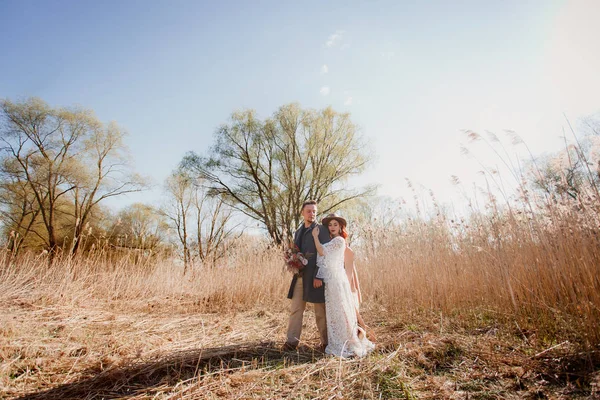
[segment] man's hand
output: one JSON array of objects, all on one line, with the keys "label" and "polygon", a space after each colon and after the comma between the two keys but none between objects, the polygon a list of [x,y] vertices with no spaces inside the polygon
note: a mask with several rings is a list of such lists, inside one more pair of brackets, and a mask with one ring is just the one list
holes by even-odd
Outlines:
[{"label": "man's hand", "polygon": [[322,280],[315,278],[313,280],[313,284],[314,288],[320,288],[323,284]]},{"label": "man's hand", "polygon": [[319,227],[317,226],[313,228],[311,232],[313,237],[313,238],[317,239],[319,236],[320,230],[319,232]]}]

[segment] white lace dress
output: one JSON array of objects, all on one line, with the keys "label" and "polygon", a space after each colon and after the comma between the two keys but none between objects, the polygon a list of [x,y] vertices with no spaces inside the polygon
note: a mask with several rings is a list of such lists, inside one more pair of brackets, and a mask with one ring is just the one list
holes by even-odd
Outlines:
[{"label": "white lace dress", "polygon": [[363,357],[375,348],[374,344],[367,339],[362,330],[359,338],[359,329],[356,315],[355,300],[344,267],[344,255],[346,244],[344,238],[338,236],[323,246],[324,256],[317,255],[318,272],[316,276],[324,281],[326,315],[328,339],[328,344],[324,352],[328,354],[344,357],[356,356]]}]

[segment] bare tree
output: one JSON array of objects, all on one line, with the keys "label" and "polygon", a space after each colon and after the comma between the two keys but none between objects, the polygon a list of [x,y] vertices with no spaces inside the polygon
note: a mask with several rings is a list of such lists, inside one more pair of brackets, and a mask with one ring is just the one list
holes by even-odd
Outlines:
[{"label": "bare tree", "polygon": [[80,173],[76,175],[71,174],[71,183],[74,188],[72,192],[75,223],[71,253],[76,254],[80,244],[81,235],[92,212],[99,203],[108,198],[141,190],[145,184],[143,179],[129,170],[127,161],[128,157],[127,150],[123,143],[124,133],[114,122],[105,127],[98,125],[85,142],[85,150],[78,160],[81,165]]},{"label": "bare tree", "polygon": [[[186,273],[192,260],[192,249],[196,250],[195,254],[201,262],[213,264],[224,255],[227,242],[239,231],[239,226],[232,223],[233,210],[225,204],[221,197],[208,197],[204,188],[182,170],[177,170],[166,181],[166,190],[168,197],[168,204],[161,211],[170,221],[176,233],[183,252],[184,268],[184,274]],[[195,235],[196,239],[195,243],[190,242],[190,238]]]},{"label": "bare tree", "polygon": [[202,262],[208,262],[212,265],[224,256],[227,249],[227,244],[234,236],[238,237],[244,232],[240,229],[240,224],[232,224],[233,210],[225,204],[222,198],[218,197],[211,197],[200,187],[196,186],[194,196],[194,200],[196,223],[196,233],[197,255]]},{"label": "bare tree", "polygon": [[165,240],[165,232],[169,229],[162,213],[151,205],[140,203],[135,203],[119,211],[115,224],[111,229],[112,245],[116,247],[155,252],[158,248]]},{"label": "bare tree", "polygon": [[36,233],[33,227],[39,214],[39,209],[35,204],[35,199],[32,192],[28,188],[27,184],[16,171],[18,168],[15,164],[14,159],[2,160],[0,168],[0,215],[2,215],[3,224],[3,228],[8,237],[7,247],[15,257],[20,250],[22,244],[32,231]]},{"label": "bare tree", "polygon": [[73,219],[74,244],[71,250],[74,254],[77,250],[81,229],[93,208],[101,201],[109,197],[141,189],[141,181],[127,172],[119,153],[124,148],[121,141],[123,133],[114,125],[106,127],[88,110],[53,108],[36,97],[23,102],[15,103],[5,99],[0,102],[0,149],[2,161],[11,165],[12,178],[23,183],[33,197],[35,206],[45,230],[44,239],[51,263],[59,247],[57,220],[70,194],[75,204]]},{"label": "bare tree", "polygon": [[346,202],[373,192],[373,186],[359,190],[351,190],[346,187],[347,179],[363,171],[370,159],[368,152],[348,114],[337,113],[330,108],[318,111],[301,109],[296,103],[281,107],[270,120],[260,121],[253,110],[232,113],[230,122],[220,127],[215,134],[216,142],[206,158],[189,152],[182,161],[183,168],[195,174],[206,183],[210,195],[220,195],[227,204],[263,224],[269,235],[276,243],[280,243],[299,223],[299,208],[304,201],[311,198],[319,201],[321,211],[325,213],[337,209]]},{"label": "bare tree", "polygon": [[583,126],[581,134],[576,134],[568,121],[571,132],[572,140],[568,140],[565,133],[564,137],[564,149],[557,152],[544,155],[535,159],[529,169],[528,179],[534,189],[542,192],[551,198],[563,198],[573,201],[581,201],[582,193],[592,193],[598,196],[600,185],[600,127],[600,120],[593,117],[583,119]]},{"label": "bare tree", "polygon": [[184,274],[187,272],[191,259],[189,243],[189,222],[191,215],[191,209],[194,197],[194,187],[192,179],[184,173],[180,171],[176,171],[167,178],[166,185],[166,189],[169,200],[168,205],[162,208],[161,212],[168,218],[174,227],[179,241],[182,245],[184,265]]}]

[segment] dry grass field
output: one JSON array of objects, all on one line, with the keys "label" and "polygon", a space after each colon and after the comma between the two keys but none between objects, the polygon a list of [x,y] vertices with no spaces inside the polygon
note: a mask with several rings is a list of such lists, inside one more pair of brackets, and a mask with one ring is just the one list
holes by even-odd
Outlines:
[{"label": "dry grass field", "polygon": [[[129,400],[256,399],[383,400],[600,399],[600,0],[410,1],[155,1],[0,0],[0,31],[3,60],[0,64],[0,400]],[[308,303],[298,346],[286,343],[291,301],[288,297],[294,266],[306,262],[303,283],[313,284],[308,259],[318,247],[292,241],[314,213],[319,222],[336,220],[352,251],[363,300],[355,320],[367,323],[363,331],[342,317],[329,330],[365,334],[376,346],[366,357],[337,357],[325,354],[316,326],[314,306]],[[328,291],[329,322],[341,308],[346,315],[355,297]],[[324,288],[347,283],[325,270]],[[323,243],[335,225],[319,227]]]},{"label": "dry grass field", "polygon": [[594,208],[556,208],[543,215],[521,210],[474,215],[467,221],[450,219],[442,213],[431,219],[414,219],[383,231],[361,230],[362,240],[357,240],[358,266],[364,296],[363,315],[376,334],[377,351],[364,359],[341,360],[320,354],[312,311],[307,312],[302,346],[294,353],[280,350],[286,331],[289,276],[284,272],[279,251],[258,242],[236,248],[219,266],[196,268],[183,277],[181,268],[166,260],[107,263],[102,255],[59,261],[49,269],[44,258],[26,257],[11,261],[5,254],[0,275],[0,392],[4,398],[26,399],[307,398],[398,399],[588,398],[600,395],[600,334],[600,241]]}]

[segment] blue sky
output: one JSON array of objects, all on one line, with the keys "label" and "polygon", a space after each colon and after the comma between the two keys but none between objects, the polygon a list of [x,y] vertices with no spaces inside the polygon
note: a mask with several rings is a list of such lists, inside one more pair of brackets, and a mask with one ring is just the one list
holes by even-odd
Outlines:
[{"label": "blue sky", "polygon": [[[361,1],[320,1],[286,2],[275,1],[217,2],[189,1],[26,1],[0,0],[0,35],[3,39],[0,67],[0,96],[15,99],[38,96],[53,105],[81,105],[94,110],[103,121],[116,121],[129,132],[128,142],[136,169],[159,185],[188,150],[207,151],[214,131],[235,109],[254,108],[263,116],[269,116],[279,105],[299,101],[304,107],[319,108],[331,105],[337,110],[350,112],[378,157],[374,165],[355,184],[378,182],[383,195],[407,196],[404,176],[436,192],[443,201],[454,196],[449,177],[456,174],[465,182],[476,179],[477,165],[460,155],[461,129],[498,131],[509,128],[520,134],[537,153],[559,148],[564,112],[572,119],[600,111],[600,45],[596,42],[600,34],[600,2],[593,0],[569,1]],[[160,187],[147,193],[113,201],[116,207],[135,201],[159,202]]]}]

